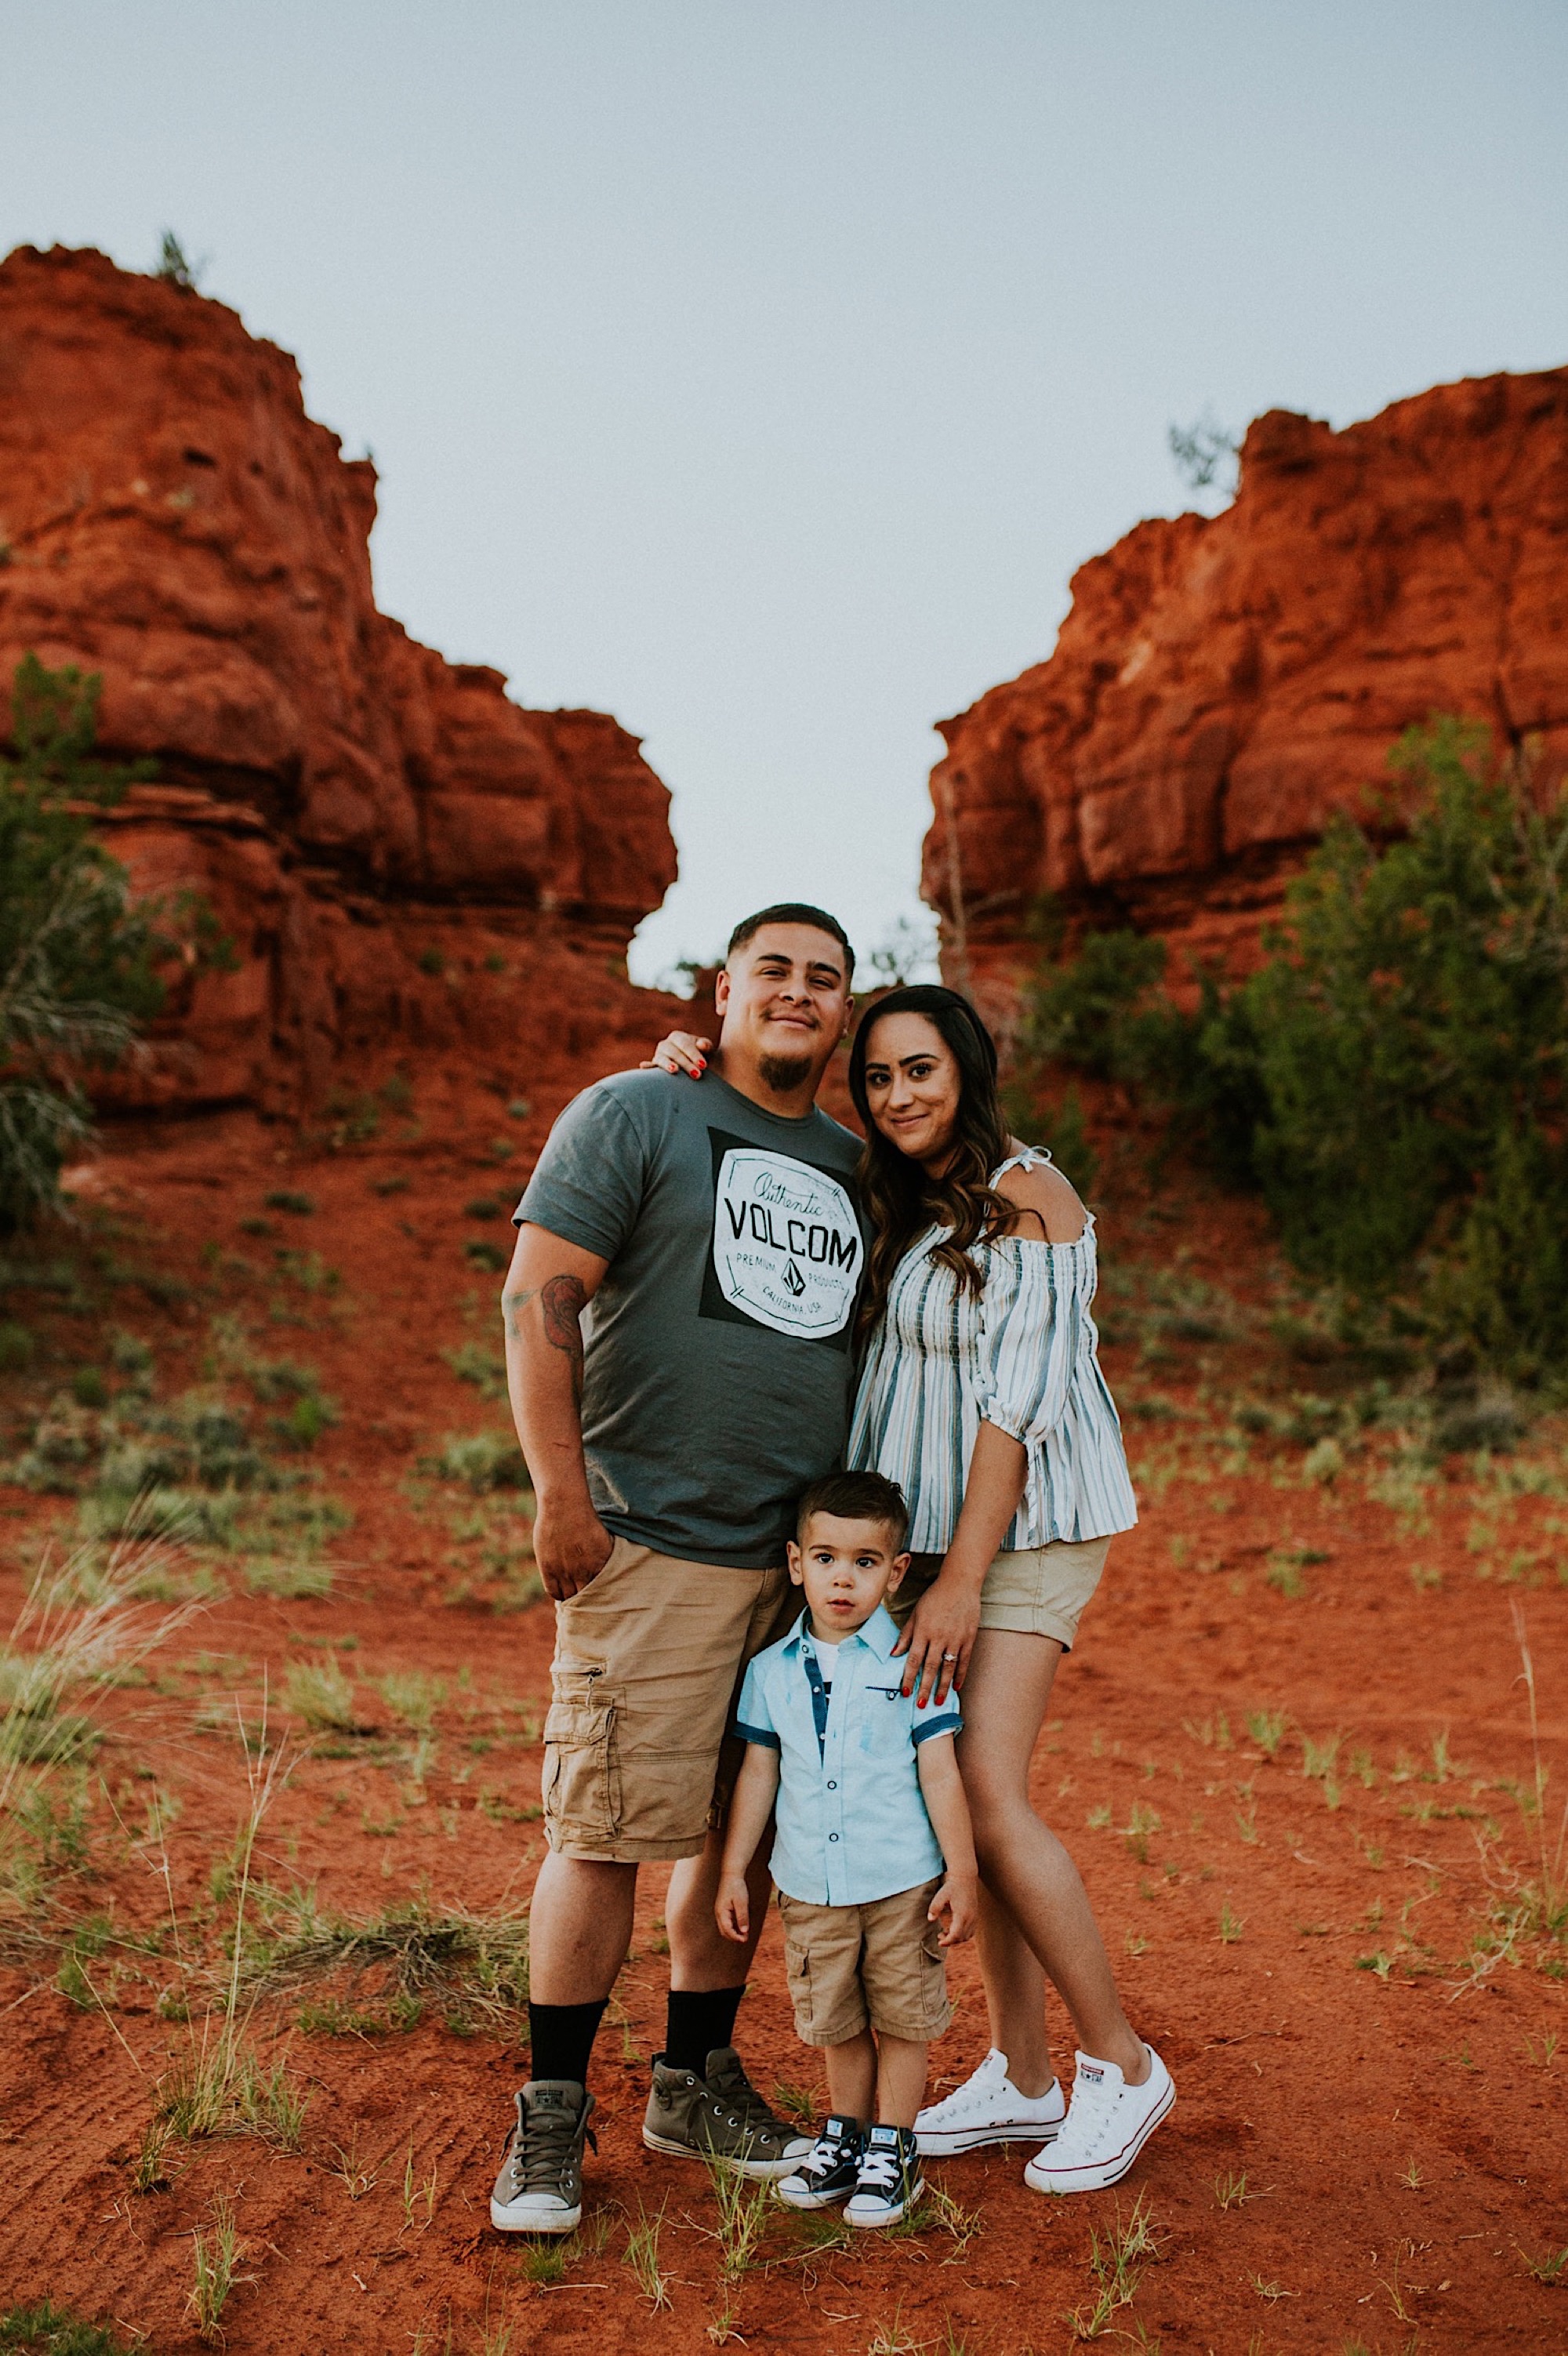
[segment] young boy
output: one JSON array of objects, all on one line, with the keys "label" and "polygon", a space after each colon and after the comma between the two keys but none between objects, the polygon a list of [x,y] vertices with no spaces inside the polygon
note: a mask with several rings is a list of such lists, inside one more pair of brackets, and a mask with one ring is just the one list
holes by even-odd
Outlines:
[{"label": "young boy", "polygon": [[824,2049],[832,2113],[808,2158],[778,2185],[781,2199],[804,2210],[843,2201],[854,2226],[892,2225],[906,2215],[922,2193],[913,2126],[926,2087],[928,2044],[950,2020],[941,1950],[972,1936],[977,1911],[976,1854],[952,1740],[961,1722],[957,1696],[923,1710],[901,1691],[900,1664],[890,1657],[897,1633],[885,1605],[908,1569],[906,1503],[897,1485],[874,1472],[826,1475],[804,1494],[788,1565],[807,1605],[794,1631],[751,1661],[741,1693],[737,1730],[748,1747],[733,1798],[715,1910],[720,1929],[736,1942],[748,1936],[747,1869],[777,1805],[772,1868],[785,1928],[787,1965],[799,2035]]}]

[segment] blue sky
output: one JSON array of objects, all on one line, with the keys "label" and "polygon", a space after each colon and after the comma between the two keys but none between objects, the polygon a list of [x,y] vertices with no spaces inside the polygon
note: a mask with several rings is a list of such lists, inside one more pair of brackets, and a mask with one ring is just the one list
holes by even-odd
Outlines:
[{"label": "blue sky", "polygon": [[913,909],[935,721],[1049,650],[1073,568],[1144,517],[1185,504],[1165,434],[1208,405],[1230,423],[1281,405],[1345,423],[1439,380],[1568,360],[1568,12],[1558,0],[58,0],[47,10],[7,10],[0,108],[0,242],[97,244],[131,267],[150,266],[166,224],[209,262],[205,285],[301,359],[310,408],[381,470],[375,560],[381,604],[447,655],[505,668],[521,701],[613,710],[672,787],[682,880],[633,948],[639,978],[720,944],[735,915],[778,895],[827,901],[867,948]]}]

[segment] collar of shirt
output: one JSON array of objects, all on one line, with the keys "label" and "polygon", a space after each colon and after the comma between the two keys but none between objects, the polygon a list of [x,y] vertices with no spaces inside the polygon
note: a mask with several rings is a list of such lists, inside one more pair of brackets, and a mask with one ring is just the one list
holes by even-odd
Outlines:
[{"label": "collar of shirt", "polygon": [[[873,1613],[860,1627],[845,1635],[833,1649],[840,1654],[852,1643],[864,1644],[879,1660],[888,1661],[898,1638],[898,1631],[885,1605],[879,1602]],[[787,1653],[818,1649],[819,1642],[810,1630],[810,1610],[808,1606],[785,1642],[784,1648]]]}]

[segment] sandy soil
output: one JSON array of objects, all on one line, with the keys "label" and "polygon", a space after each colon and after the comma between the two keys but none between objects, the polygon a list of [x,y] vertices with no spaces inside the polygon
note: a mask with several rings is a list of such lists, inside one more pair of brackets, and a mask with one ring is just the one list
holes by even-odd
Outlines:
[{"label": "sandy soil", "polygon": [[[313,1987],[262,2004],[244,2033],[309,2094],[297,2152],[252,2132],[169,2144],[159,2190],[132,2189],[159,2084],[202,2028],[167,2016],[221,1957],[235,1903],[220,1873],[247,1808],[244,1754],[219,1704],[288,1734],[294,1764],[260,1830],[254,1869],[274,1892],[314,1883],[324,1912],[367,1919],[414,1901],[480,1916],[522,1906],[539,1858],[537,1729],[548,1685],[549,1607],[520,1608],[517,1508],[419,1472],[447,1434],[499,1428],[505,1411],[456,1376],[442,1353],[492,1343],[495,1280],[463,1254],[467,1239],[507,1240],[503,1216],[466,1217],[476,1197],[510,1202],[536,1130],[498,1142],[498,1108],[457,1085],[419,1104],[426,1139],[306,1141],[242,1117],[117,1132],[90,1189],[89,1241],[111,1238],[122,1280],[77,1299],[14,1291],[8,1312],[38,1328],[45,1357],[0,1381],[7,1415],[21,1419],[124,1326],[152,1344],[163,1396],[206,1380],[215,1317],[238,1317],[258,1355],[310,1363],[341,1413],[307,1459],[355,1520],[332,1544],[328,1598],[251,1594],[238,1560],[219,1560],[219,1593],[133,1683],[73,1697],[107,1731],[90,1772],[87,1860],[57,1880],[35,1923],[108,1913],[117,1938],[164,1927],[156,1954],[108,1943],[62,1994],[52,1953],[0,1976],[0,2304],[49,2297],[166,2352],[195,2348],[192,2240],[231,2202],[243,2256],[218,2329],[232,2351],[694,2351],[720,2331],[759,2350],[1062,2351],[1095,2324],[1095,2252],[1138,2211],[1153,2239],[1130,2302],[1101,2319],[1107,2341],[1192,2351],[1553,2350],[1568,2345],[1568,2289],[1532,2272],[1568,2242],[1562,2138],[1565,1945],[1539,1935],[1528,1892],[1541,1879],[1536,1777],[1516,1616],[1521,1611],[1538,1676],[1548,1828],[1560,1819],[1568,1755],[1568,1471],[1561,1430],[1540,1430],[1514,1460],[1455,1460],[1423,1476],[1388,1435],[1324,1453],[1233,1426],[1234,1402],[1326,1388],[1265,1334],[1270,1258],[1252,1213],[1177,1186],[1134,1214],[1103,1183],[1109,1369],[1124,1406],[1144,1519],[1114,1550],[1037,1762],[1037,1801],[1079,1858],[1139,2025],[1174,2071],[1178,2106],[1116,2195],[1047,2204],[1022,2186],[1022,2151],[941,2166],[943,2217],[909,2239],[815,2251],[780,2211],[726,2295],[715,2202],[703,2175],[641,2147],[645,2066],[662,2023],[661,1874],[647,1875],[636,1947],[598,2051],[590,2218],[558,2270],[489,2232],[486,2201],[520,2066],[510,2037],[453,2034],[434,2005],[410,2029],[377,2028],[375,1987]],[[821,2094],[814,2058],[795,2045],[771,1927],[740,2029],[754,2076]],[[292,1665],[329,1658],[353,1680],[357,1731],[317,1743],[279,1701]],[[2,1602],[19,1607],[42,1529],[70,1542],[75,1503],[9,1486]],[[956,2023],[932,2056],[939,2085],[961,2080],[987,2043],[972,1954],[961,1956]],[[416,1671],[443,1687],[424,1753],[380,1681]],[[665,2305],[653,2304],[627,2260],[628,2230],[657,2216]],[[302,2004],[359,2008],[360,2034],[301,2029]],[[147,1799],[163,1794],[177,1954]],[[276,1188],[308,1194],[309,1214],[263,1209]]]}]

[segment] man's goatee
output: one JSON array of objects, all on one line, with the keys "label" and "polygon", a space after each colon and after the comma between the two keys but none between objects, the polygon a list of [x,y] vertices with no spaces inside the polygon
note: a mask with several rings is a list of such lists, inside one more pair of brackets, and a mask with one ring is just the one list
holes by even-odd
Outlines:
[{"label": "man's goatee", "polygon": [[764,1084],[773,1092],[782,1094],[791,1093],[809,1078],[811,1067],[810,1057],[803,1057],[764,1055],[759,1060],[758,1070]]}]

